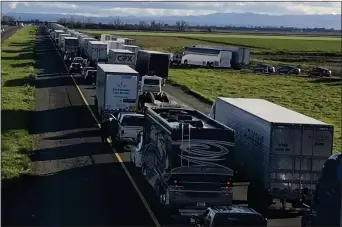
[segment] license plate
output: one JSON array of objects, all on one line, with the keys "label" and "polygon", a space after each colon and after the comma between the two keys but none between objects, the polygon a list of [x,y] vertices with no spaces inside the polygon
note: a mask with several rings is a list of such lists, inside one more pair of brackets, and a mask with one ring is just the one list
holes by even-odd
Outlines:
[{"label": "license plate", "polygon": [[204,202],[197,202],[197,206],[202,207],[206,206],[206,203]]}]

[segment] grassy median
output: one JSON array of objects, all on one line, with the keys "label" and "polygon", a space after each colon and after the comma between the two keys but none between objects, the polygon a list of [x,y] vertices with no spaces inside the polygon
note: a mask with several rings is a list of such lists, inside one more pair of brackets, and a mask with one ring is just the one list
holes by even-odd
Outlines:
[{"label": "grassy median", "polygon": [[269,76],[237,72],[230,70],[208,70],[204,69],[186,70],[181,70],[175,69],[170,71],[170,79],[174,82],[209,101],[213,101],[218,96],[248,98],[262,98],[327,123],[334,125],[334,153],[341,152],[341,80],[317,79],[313,79],[291,76],[279,76],[275,75]]},{"label": "grassy median", "polygon": [[29,123],[29,117],[30,113],[34,107],[34,87],[31,82],[35,74],[35,37],[37,27],[32,26],[22,28],[16,32],[9,38],[2,43],[1,58],[1,96],[2,100],[1,107],[1,151],[2,179],[8,179],[17,177],[22,173],[28,172],[31,166],[28,156],[33,147],[33,140],[28,131]]}]

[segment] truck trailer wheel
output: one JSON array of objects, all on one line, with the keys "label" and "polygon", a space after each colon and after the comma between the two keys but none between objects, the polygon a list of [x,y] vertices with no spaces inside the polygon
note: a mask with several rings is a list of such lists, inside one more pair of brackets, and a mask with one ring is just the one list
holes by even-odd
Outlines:
[{"label": "truck trailer wheel", "polygon": [[259,186],[256,184],[251,183],[248,187],[247,196],[248,203],[248,207],[252,208],[264,216],[268,215],[267,214],[268,209],[269,205],[269,196],[267,192]]}]

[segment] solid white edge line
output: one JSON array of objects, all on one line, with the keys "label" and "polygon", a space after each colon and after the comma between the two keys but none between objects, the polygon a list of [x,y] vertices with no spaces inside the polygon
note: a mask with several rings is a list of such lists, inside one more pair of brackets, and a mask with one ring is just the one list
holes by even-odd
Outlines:
[{"label": "solid white edge line", "polygon": [[[112,146],[110,146],[115,155],[125,172],[132,184],[139,196],[144,205],[151,217],[153,221],[157,227],[161,227],[160,223],[159,222],[153,212],[149,206],[147,202],[133,178],[129,172],[122,159],[120,156]],[[90,107],[81,90],[75,80],[71,73],[69,74],[73,81],[81,97],[88,108],[93,118],[97,124],[98,127],[101,128],[101,125],[93,112]],[[50,39],[56,51],[60,57],[67,72],[69,73],[69,72],[68,68],[64,62],[63,57],[62,57],[53,41],[49,34],[49,39]],[[111,140],[107,138],[107,142],[111,145]]]}]

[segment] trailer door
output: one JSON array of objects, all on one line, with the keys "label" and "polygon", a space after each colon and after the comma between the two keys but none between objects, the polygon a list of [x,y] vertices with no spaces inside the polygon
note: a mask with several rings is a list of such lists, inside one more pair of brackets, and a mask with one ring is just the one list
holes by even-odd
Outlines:
[{"label": "trailer door", "polygon": [[273,127],[272,132],[272,141],[270,154],[269,169],[270,188],[280,188],[294,190],[296,189],[307,188],[314,190],[323,165],[325,161],[332,153],[332,147],[333,129],[329,127],[317,126],[282,126],[278,125]]}]

